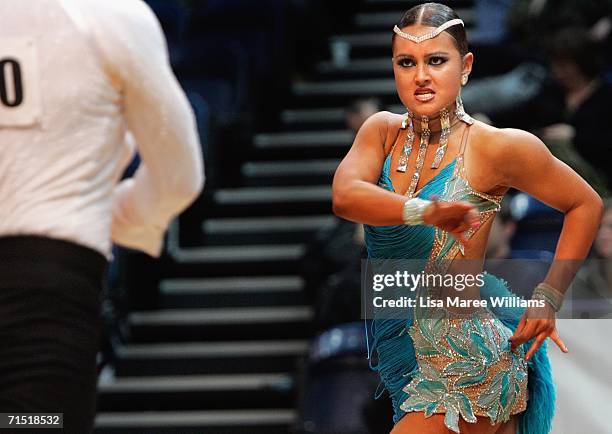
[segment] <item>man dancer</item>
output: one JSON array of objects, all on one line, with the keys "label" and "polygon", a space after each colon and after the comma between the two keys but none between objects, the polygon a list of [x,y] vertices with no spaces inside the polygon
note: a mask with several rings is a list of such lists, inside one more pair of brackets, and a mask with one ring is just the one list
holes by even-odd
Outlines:
[{"label": "man dancer", "polygon": [[[0,412],[23,413],[64,413],[64,433],[90,434],[95,413],[96,374],[95,363],[99,330],[100,292],[112,242],[159,256],[165,231],[170,220],[193,201],[204,185],[203,163],[192,111],[169,66],[166,43],[156,17],[141,0],[31,0],[24,2],[0,0],[0,113],[0,383]],[[134,177],[116,184],[135,150],[124,138],[128,129],[133,134],[142,162]]]}]

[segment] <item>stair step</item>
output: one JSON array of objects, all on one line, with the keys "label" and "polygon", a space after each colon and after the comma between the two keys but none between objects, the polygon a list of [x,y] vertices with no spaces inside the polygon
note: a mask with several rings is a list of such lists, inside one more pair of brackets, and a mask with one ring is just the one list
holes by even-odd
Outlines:
[{"label": "stair step", "polygon": [[259,188],[253,187],[230,189],[221,189],[215,192],[214,199],[218,204],[225,205],[232,205],[241,204],[250,205],[266,203],[284,202],[327,201],[331,200],[331,187],[323,185],[321,186],[310,186],[264,187]]},{"label": "stair step", "polygon": [[325,159],[294,161],[274,161],[248,162],[243,165],[242,172],[245,186],[249,187],[260,186],[297,186],[331,184],[335,171],[341,160],[337,158],[332,159]]},{"label": "stair step", "polygon": [[344,97],[351,96],[355,97],[365,95],[392,96],[396,94],[395,82],[393,78],[383,78],[379,79],[371,79],[353,80],[333,81],[307,82],[295,83],[293,87],[293,91],[296,96],[305,97]]},{"label": "stair step", "polygon": [[129,344],[118,349],[118,360],[116,366],[116,375],[121,377],[146,375],[151,376],[159,375],[163,376],[193,374],[223,374],[289,372],[295,371],[297,358],[306,354],[308,349],[308,342],[303,340],[280,341],[198,342],[145,344]]},{"label": "stair step", "polygon": [[330,215],[322,216],[290,216],[247,218],[229,218],[209,219],[203,222],[202,227],[207,244],[244,245],[252,243],[281,243],[310,242],[317,231],[321,229],[331,227],[335,222],[335,217]]},{"label": "stair step", "polygon": [[[283,122],[292,127],[297,124],[305,124],[314,123],[323,125],[327,125],[333,122],[344,121],[344,108],[328,109],[323,109],[311,108],[313,109],[291,110],[287,110],[282,114]],[[405,109],[400,105],[394,104],[385,108],[385,109],[394,113],[404,113]],[[329,111],[338,111],[342,113],[341,115],[342,119],[337,119],[327,113]],[[336,68],[333,64],[324,62],[320,64],[320,67],[325,68]],[[391,68],[390,59],[385,58],[385,62],[388,62]],[[285,113],[291,113],[286,116]],[[353,65],[352,61],[349,65]]]},{"label": "stair step", "polygon": [[194,375],[147,377],[135,377],[117,378],[112,383],[98,385],[98,389],[103,393],[113,393],[166,392],[170,393],[196,391],[247,391],[280,386],[284,388],[293,381],[289,374],[282,373],[280,374],[245,374],[223,375]]},{"label": "stair step", "polygon": [[[389,32],[392,31],[393,26],[398,23],[406,11],[404,2],[402,9],[398,9],[393,11],[375,12],[370,12],[360,13],[355,16],[355,26],[360,29],[368,29],[377,28],[388,29]],[[462,19],[467,27],[473,24],[474,18],[473,10],[470,8],[458,8],[453,6],[454,10]],[[388,33],[388,44],[392,34]]]},{"label": "stair step", "polygon": [[251,244],[249,245],[229,245],[182,248],[173,252],[174,263],[168,264],[165,268],[166,273],[162,278],[172,278],[180,276],[186,278],[217,277],[232,275],[238,276],[243,275],[273,275],[297,273],[302,258],[306,248],[304,244]]},{"label": "stair step", "polygon": [[283,276],[261,277],[257,276],[255,277],[245,277],[237,278],[233,277],[200,279],[168,279],[161,282],[161,289],[162,293],[172,295],[196,294],[209,295],[219,293],[236,293],[265,291],[276,292],[290,292],[302,290],[304,283],[302,279],[298,276]]},{"label": "stair step", "polygon": [[341,107],[336,107],[332,108],[297,109],[288,109],[281,112],[281,121],[287,124],[306,123],[317,123],[323,121],[329,122],[344,123],[345,121],[345,109]]},{"label": "stair step", "polygon": [[262,187],[247,187],[231,189],[219,189],[213,195],[214,205],[210,212],[210,216],[215,218],[222,217],[266,216],[291,215],[319,215],[332,213],[331,201],[332,197],[331,184],[324,185],[284,186]]},{"label": "stair step", "polygon": [[331,75],[340,75],[347,78],[354,77],[360,77],[365,75],[372,76],[380,76],[380,78],[390,77],[393,72],[393,67],[391,57],[377,57],[375,58],[353,59],[346,65],[339,65],[331,61],[325,61],[318,64],[317,68],[318,72],[324,76]]},{"label": "stair step", "polygon": [[297,341],[259,341],[237,342],[232,341],[226,342],[203,343],[197,342],[176,344],[172,343],[154,344],[130,344],[119,348],[120,356],[126,358],[155,358],[167,360],[171,359],[192,358],[245,357],[283,355],[291,355],[296,356],[306,354],[308,347],[308,342],[304,340]]},{"label": "stair step", "polygon": [[109,383],[98,384],[98,407],[100,412],[117,411],[179,410],[220,409],[271,408],[291,408],[294,403],[294,381],[291,375],[284,373],[264,373],[260,374],[198,375],[119,377]]},{"label": "stair step", "polygon": [[182,308],[221,307],[273,306],[302,304],[306,302],[305,296],[302,291],[304,286],[303,280],[297,276],[248,276],[240,278],[235,278],[179,279],[165,279],[160,284],[161,306],[166,309]]},{"label": "stair step", "polygon": [[205,264],[231,263],[235,265],[244,262],[272,262],[280,260],[298,260],[302,257],[305,248],[303,244],[289,244],[287,245],[258,245],[197,247],[183,250],[178,259],[183,263],[187,262]]},{"label": "stair step", "polygon": [[323,226],[328,226],[333,224],[334,220],[333,216],[314,216],[298,217],[290,216],[288,217],[272,217],[250,218],[212,219],[208,220],[203,223],[203,228],[207,233],[212,232],[226,235],[232,233],[271,232],[276,232],[297,231],[304,230],[315,231]]},{"label": "stair step", "polygon": [[145,432],[149,434],[245,434],[289,434],[289,428],[297,419],[296,410],[279,408],[262,410],[257,409],[235,410],[199,411],[129,412],[111,412],[99,413],[96,417],[96,434],[141,434]]},{"label": "stair step", "polygon": [[384,31],[372,31],[347,34],[335,35],[331,37],[331,43],[340,42],[346,43],[350,45],[352,50],[356,48],[370,48],[372,47],[381,49],[381,51],[386,48],[389,53],[389,57],[391,57],[391,45],[392,29]]},{"label": "stair step", "polygon": [[326,175],[333,174],[341,160],[337,159],[320,159],[317,160],[281,161],[257,162],[248,162],[243,165],[242,173],[245,177],[256,178],[278,176],[284,176],[321,175]]},{"label": "stair step", "polygon": [[354,136],[352,132],[348,130],[329,130],[327,131],[308,131],[292,132],[268,133],[256,134],[254,141],[255,147],[261,149],[279,147],[310,147],[333,146],[340,146],[347,147],[353,142]]},{"label": "stair step", "polygon": [[199,309],[171,309],[147,312],[134,312],[128,316],[133,342],[199,341],[204,340],[212,341],[266,339],[293,339],[307,337],[310,333],[310,322],[313,317],[313,310],[308,306],[284,306],[278,307],[203,308]]},{"label": "stair step", "polygon": [[285,307],[279,308],[273,307],[211,309],[172,309],[147,312],[135,312],[128,315],[133,326],[158,326],[162,325],[169,326],[200,326],[226,324],[228,325],[266,323],[272,322],[277,323],[289,322],[298,320],[305,321],[311,318],[312,312],[310,308],[301,306],[295,307]]}]

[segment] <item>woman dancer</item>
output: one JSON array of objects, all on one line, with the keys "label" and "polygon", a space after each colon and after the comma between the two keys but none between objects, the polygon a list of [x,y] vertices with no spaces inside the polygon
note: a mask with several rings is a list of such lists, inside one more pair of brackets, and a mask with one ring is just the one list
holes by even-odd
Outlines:
[{"label": "woman dancer", "polygon": [[[544,281],[535,288],[528,307],[474,308],[461,314],[450,308],[406,308],[401,318],[376,316],[372,328],[380,378],[392,397],[395,415],[393,434],[454,433],[500,433],[543,434],[550,431],[555,395],[544,341],[549,336],[564,352],[568,351],[555,329],[555,315],[580,261],[587,255],[601,219],[603,204],[596,192],[570,168],[552,156],[543,143],[529,132],[513,129],[498,129],[476,121],[464,112],[460,98],[460,87],[466,84],[475,57],[468,50],[464,25],[452,9],[440,4],[426,3],[409,9],[394,29],[392,47],[394,73],[398,95],[408,111],[404,116],[382,111],[369,118],[360,130],[353,145],[337,169],[333,183],[333,210],[337,216],[364,224],[366,242],[370,259],[422,259],[428,272],[457,272],[460,263],[482,264],[490,226],[504,194],[513,186],[566,213],[553,264]],[[484,273],[484,286],[471,285],[459,294],[463,300],[491,300],[495,297],[516,298],[500,278]],[[424,286],[417,289],[417,297],[448,296],[450,290]]]}]

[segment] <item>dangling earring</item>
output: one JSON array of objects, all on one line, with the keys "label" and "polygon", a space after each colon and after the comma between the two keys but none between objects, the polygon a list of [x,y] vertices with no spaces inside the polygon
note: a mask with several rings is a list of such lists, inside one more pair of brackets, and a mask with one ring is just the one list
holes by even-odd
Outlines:
[{"label": "dangling earring", "polygon": [[412,113],[408,110],[405,118],[402,123],[402,129],[406,129],[408,126],[408,133],[404,144],[403,149],[398,162],[397,171],[405,173],[407,168],[408,159],[411,153],[414,139],[414,133],[413,126]]},{"label": "dangling earring", "polygon": [[469,125],[471,125],[474,123],[474,119],[469,115],[465,112],[464,107],[462,101],[460,91],[459,94],[456,98],[456,108],[455,113],[458,119]]},{"label": "dangling earring", "polygon": [[[459,93],[456,99],[456,116],[462,121],[470,125],[474,123],[474,119],[465,112],[463,104],[461,97],[461,89],[459,89]],[[462,87],[466,85],[468,81],[468,74],[463,74],[461,80]]]}]

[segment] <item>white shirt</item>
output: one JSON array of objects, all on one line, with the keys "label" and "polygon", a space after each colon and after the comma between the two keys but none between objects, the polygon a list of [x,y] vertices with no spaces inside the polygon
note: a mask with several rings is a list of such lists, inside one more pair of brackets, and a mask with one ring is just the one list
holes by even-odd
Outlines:
[{"label": "white shirt", "polygon": [[[159,24],[151,10],[140,0],[0,0],[0,135],[0,235],[39,235],[72,241],[94,249],[110,257],[111,241],[156,256],[160,255],[165,231],[172,218],[191,203],[203,187],[204,178],[202,157],[192,110],[169,65],[166,43]],[[136,152],[127,130],[133,134],[142,162],[134,177],[117,184],[123,170]]]}]

